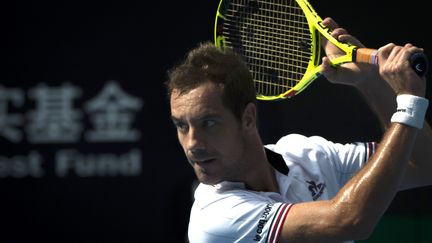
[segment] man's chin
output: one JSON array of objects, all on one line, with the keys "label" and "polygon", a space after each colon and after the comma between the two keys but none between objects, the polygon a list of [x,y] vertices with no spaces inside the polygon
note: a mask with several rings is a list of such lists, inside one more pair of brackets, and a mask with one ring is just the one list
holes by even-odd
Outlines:
[{"label": "man's chin", "polygon": [[198,178],[199,182],[207,185],[214,185],[218,184],[223,181],[219,178],[212,178],[205,176],[199,176]]}]

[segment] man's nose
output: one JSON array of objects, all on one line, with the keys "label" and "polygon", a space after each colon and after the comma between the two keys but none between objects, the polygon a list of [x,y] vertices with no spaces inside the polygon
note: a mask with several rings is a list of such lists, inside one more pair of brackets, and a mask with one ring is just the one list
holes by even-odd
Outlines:
[{"label": "man's nose", "polygon": [[187,149],[195,156],[196,154],[197,156],[199,152],[196,151],[200,151],[205,150],[205,146],[204,135],[199,130],[199,129],[194,128],[190,128],[188,134]]}]

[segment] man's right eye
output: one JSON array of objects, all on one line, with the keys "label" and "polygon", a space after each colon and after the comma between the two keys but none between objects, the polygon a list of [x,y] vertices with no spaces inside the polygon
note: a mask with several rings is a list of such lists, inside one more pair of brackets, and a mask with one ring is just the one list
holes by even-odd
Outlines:
[{"label": "man's right eye", "polygon": [[187,124],[186,124],[182,122],[175,122],[174,124],[178,131],[183,132],[187,132],[188,128]]}]

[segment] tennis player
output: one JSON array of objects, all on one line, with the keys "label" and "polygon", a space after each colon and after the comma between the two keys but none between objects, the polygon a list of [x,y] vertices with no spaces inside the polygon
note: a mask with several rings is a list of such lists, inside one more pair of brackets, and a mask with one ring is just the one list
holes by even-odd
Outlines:
[{"label": "tennis player", "polygon": [[[407,62],[409,56],[423,50],[410,44],[402,46],[388,44],[379,49],[380,66],[350,63],[337,68],[330,67],[329,58],[337,57],[340,51],[330,44],[324,43],[326,56],[323,61],[322,72],[330,82],[354,86],[362,95],[377,115],[385,130],[379,145],[372,142],[335,143],[318,136],[308,137],[298,134],[288,134],[273,144],[263,145],[257,127],[257,108],[252,77],[242,60],[234,53],[228,50],[222,52],[210,43],[204,43],[189,52],[184,62],[170,70],[167,84],[170,101],[171,117],[177,129],[178,139],[200,183],[195,192],[195,200],[191,211],[188,234],[189,242],[343,242],[368,238],[398,191],[432,184],[432,130],[424,120],[429,101],[425,98],[426,80],[416,75]],[[330,18],[326,18],[323,23],[333,30],[332,35],[341,40],[362,46],[357,39],[350,35]]]}]

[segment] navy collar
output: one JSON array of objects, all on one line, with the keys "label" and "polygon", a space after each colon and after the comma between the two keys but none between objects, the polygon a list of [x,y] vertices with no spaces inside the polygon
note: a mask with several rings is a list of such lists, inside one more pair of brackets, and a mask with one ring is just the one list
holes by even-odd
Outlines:
[{"label": "navy collar", "polygon": [[274,168],[281,173],[287,176],[289,172],[289,169],[284,160],[282,156],[282,155],[279,154],[269,149],[264,147],[265,149],[266,155],[269,162],[273,167]]}]

